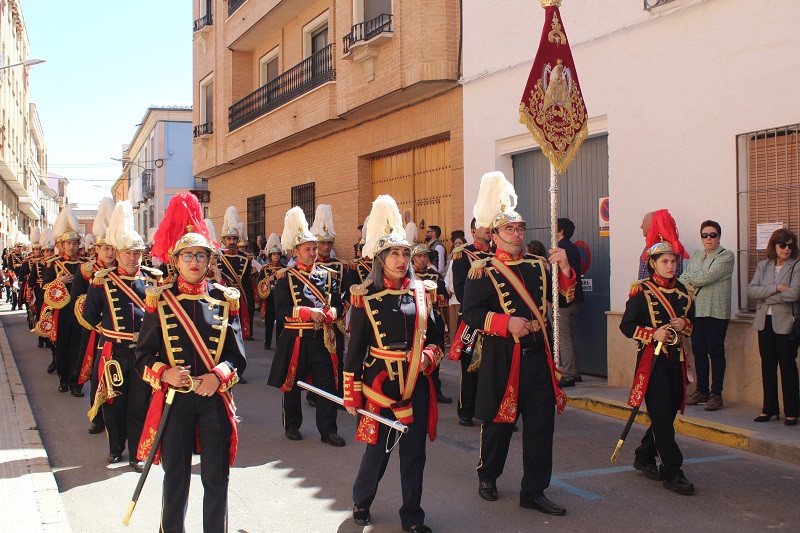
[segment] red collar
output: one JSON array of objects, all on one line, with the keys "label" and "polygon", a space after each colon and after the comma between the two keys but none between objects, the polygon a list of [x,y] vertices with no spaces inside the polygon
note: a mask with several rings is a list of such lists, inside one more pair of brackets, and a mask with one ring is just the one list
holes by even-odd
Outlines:
[{"label": "red collar", "polygon": [[390,280],[384,276],[384,287],[388,289],[398,290],[401,289],[407,289],[410,284],[411,279],[407,276],[403,277],[400,283],[399,288],[396,283]]},{"label": "red collar", "polygon": [[513,256],[509,253],[501,249],[497,249],[494,256],[496,258],[500,261],[504,263],[517,260],[521,258],[521,255],[516,257]]},{"label": "red collar", "polygon": [[311,265],[306,265],[302,263],[298,262],[295,265],[298,270],[309,273],[313,271],[315,266],[313,262]]},{"label": "red collar", "polygon": [[318,262],[325,263],[331,261],[331,259],[330,255],[326,257],[319,255],[317,255],[316,260]]},{"label": "red collar", "polygon": [[[123,268],[121,265],[117,265],[117,270],[120,275],[132,277],[138,276],[140,274],[140,270],[137,266],[137,268],[133,273],[129,273],[125,270]],[[180,277],[179,280],[180,282]]]},{"label": "red collar", "polygon": [[77,256],[74,258],[70,258],[68,255],[64,254],[59,254],[62,260],[68,261],[72,261],[77,260]]},{"label": "red collar", "polygon": [[275,267],[281,267],[281,263],[279,262],[276,263],[270,262],[269,265]]},{"label": "red collar", "polygon": [[184,280],[182,277],[178,276],[177,282],[178,284],[178,289],[181,294],[187,294],[191,295],[204,294],[207,292],[207,284],[205,278],[196,284],[192,284]]},{"label": "red collar", "polygon": [[676,277],[670,278],[671,279],[664,278],[655,273],[653,273],[651,277],[654,282],[655,282],[657,286],[665,288],[674,288],[676,283]]},{"label": "red collar", "polygon": [[486,252],[489,247],[488,245],[485,249],[478,241],[474,241],[473,244],[476,250]]}]

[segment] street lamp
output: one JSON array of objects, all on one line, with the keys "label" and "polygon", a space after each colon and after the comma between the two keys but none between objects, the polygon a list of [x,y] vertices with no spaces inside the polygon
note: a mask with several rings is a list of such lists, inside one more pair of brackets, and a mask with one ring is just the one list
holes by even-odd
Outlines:
[{"label": "street lamp", "polygon": [[39,64],[46,62],[46,60],[42,58],[30,58],[18,63],[2,66],[0,66],[0,70],[7,69],[13,67],[22,65],[28,67],[26,66],[31,66]]}]

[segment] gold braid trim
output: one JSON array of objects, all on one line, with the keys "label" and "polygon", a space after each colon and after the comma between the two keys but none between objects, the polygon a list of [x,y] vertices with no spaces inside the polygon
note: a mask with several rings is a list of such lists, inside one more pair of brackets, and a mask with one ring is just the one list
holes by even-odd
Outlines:
[{"label": "gold braid trim", "polygon": [[486,275],[486,266],[488,262],[488,258],[486,258],[473,261],[468,272],[468,279],[480,279]]},{"label": "gold braid trim", "polygon": [[642,287],[642,281],[640,280],[635,282],[634,282],[630,284],[629,298],[639,293],[643,290]]}]

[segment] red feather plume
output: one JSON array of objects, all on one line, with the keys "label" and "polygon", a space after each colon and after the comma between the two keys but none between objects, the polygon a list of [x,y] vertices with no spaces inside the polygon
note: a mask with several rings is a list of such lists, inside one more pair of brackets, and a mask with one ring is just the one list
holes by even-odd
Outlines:
[{"label": "red feather plume", "polygon": [[655,244],[663,240],[669,242],[678,256],[686,258],[690,257],[679,240],[679,233],[674,219],[666,208],[654,212],[652,218],[646,241],[646,249],[641,259],[646,259],[648,250]]},{"label": "red feather plume", "polygon": [[[164,263],[169,262],[172,249],[177,241],[188,232],[197,233],[209,239],[215,248],[219,247],[218,243],[211,241],[207,227],[205,223],[201,206],[196,196],[189,192],[177,194],[171,199],[164,216],[155,234],[151,254]],[[192,226],[191,230],[187,230],[187,226]]]}]

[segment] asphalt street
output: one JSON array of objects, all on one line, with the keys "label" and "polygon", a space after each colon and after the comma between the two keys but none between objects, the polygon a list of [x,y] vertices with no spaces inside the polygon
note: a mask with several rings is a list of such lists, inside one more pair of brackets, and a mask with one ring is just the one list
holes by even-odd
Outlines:
[{"label": "asphalt street", "polygon": [[[617,463],[608,460],[623,426],[621,421],[569,407],[556,421],[554,473],[547,497],[569,509],[565,517],[552,517],[518,507],[518,492],[521,475],[521,437],[515,434],[504,475],[498,480],[500,500],[490,503],[478,498],[476,470],[480,429],[459,427],[454,404],[440,406],[439,438],[428,445],[423,506],[427,514],[426,523],[435,531],[607,531],[676,530],[714,532],[796,529],[797,490],[800,485],[800,466],[684,437],[677,438],[686,459],[684,471],[697,488],[695,497],[675,495],[632,469],[633,450],[644,429],[635,425]],[[247,343],[248,356],[247,383],[232,389],[241,417],[239,454],[231,473],[229,496],[229,527],[232,532],[253,533],[283,531],[395,532],[401,530],[398,513],[401,502],[397,455],[392,458],[372,508],[373,525],[361,529],[351,519],[351,488],[364,445],[353,441],[355,418],[339,412],[339,433],[349,442],[345,448],[334,448],[320,442],[311,408],[304,404],[303,441],[289,442],[282,433],[279,391],[265,385],[272,353],[262,349],[263,338]],[[50,359],[49,350],[36,348],[36,337],[28,332],[22,312],[7,312],[1,317],[74,532],[110,533],[115,531],[150,532],[158,530],[162,473],[160,467],[153,467],[128,529],[120,523],[139,476],[127,466],[127,453],[120,465],[106,465],[107,442],[104,434],[88,435],[88,399],[57,392],[58,378],[45,372]],[[196,457],[186,524],[188,532],[201,531],[202,489]],[[444,393],[456,397],[458,387],[457,364],[446,359],[443,365]],[[256,325],[256,333],[263,336],[263,328]]]}]

